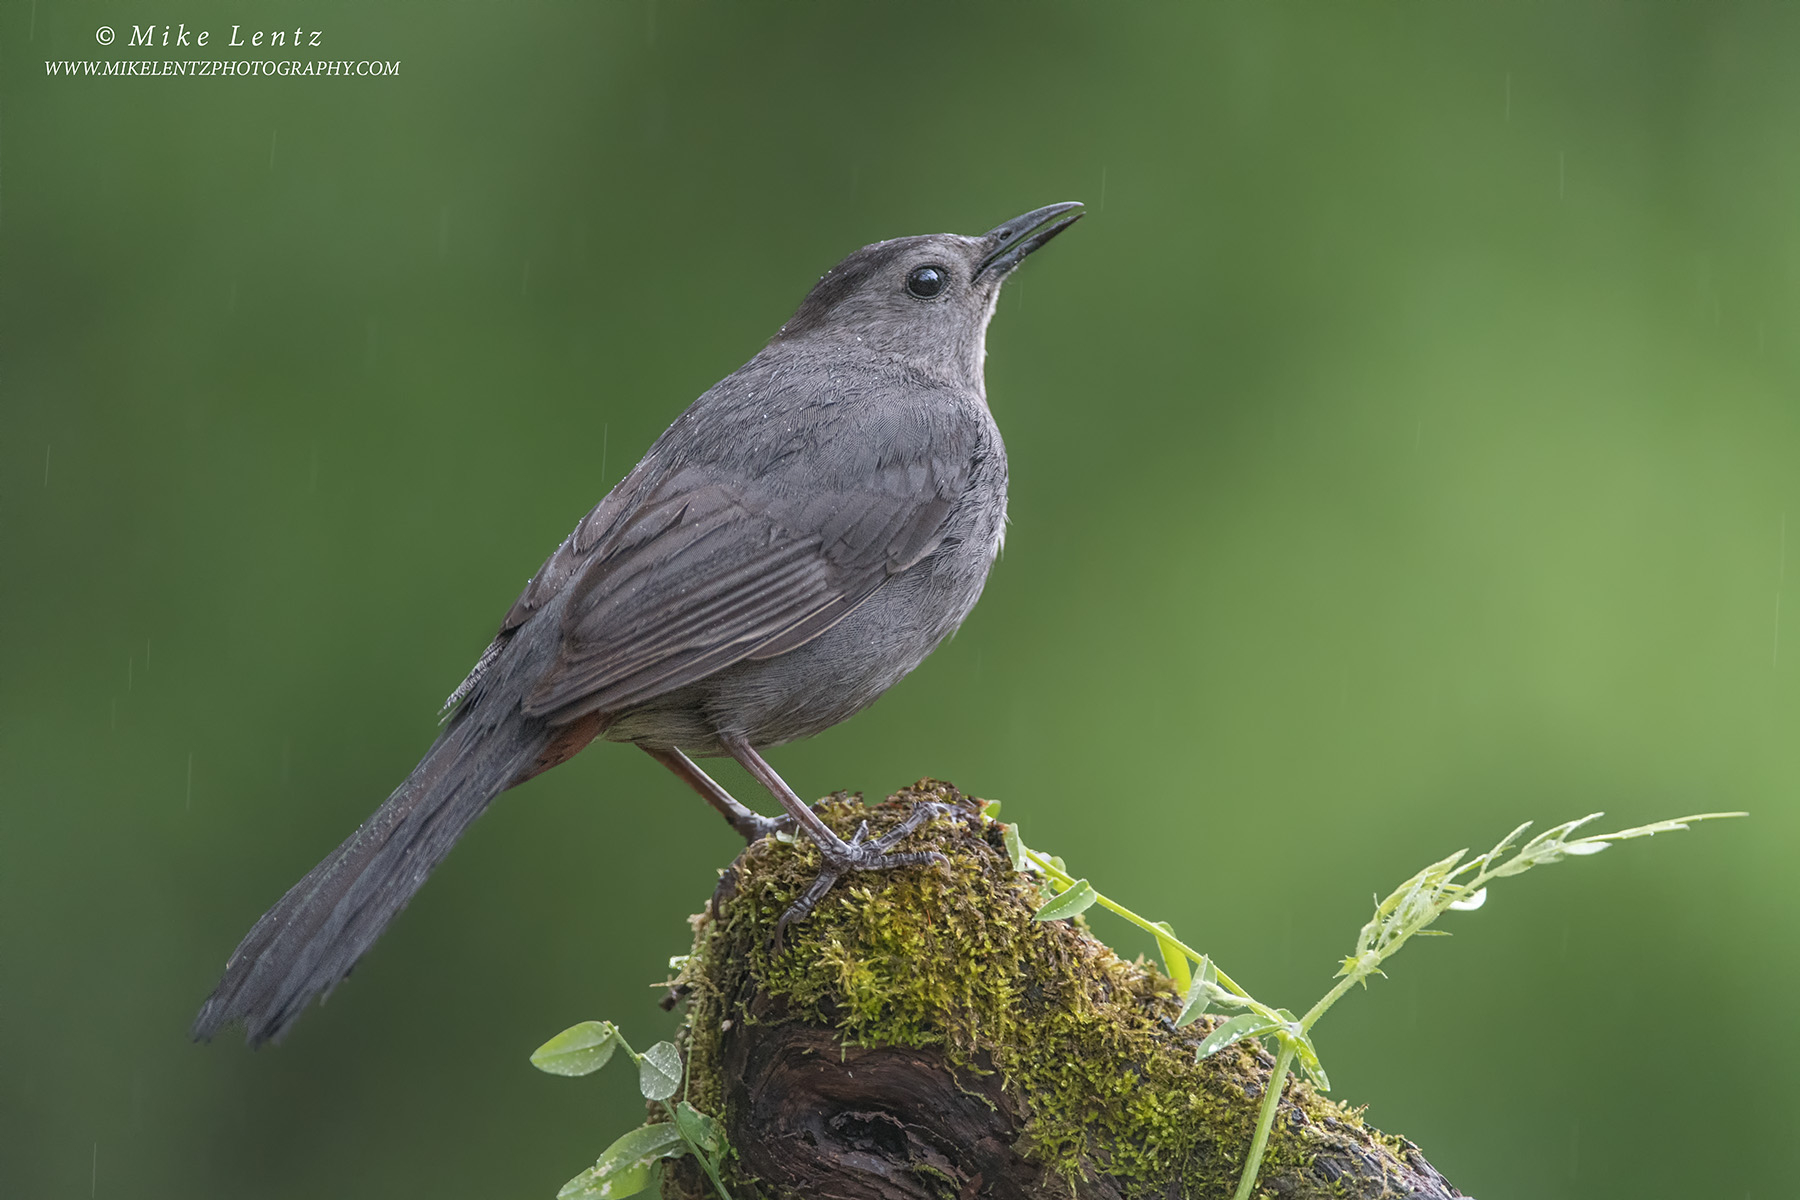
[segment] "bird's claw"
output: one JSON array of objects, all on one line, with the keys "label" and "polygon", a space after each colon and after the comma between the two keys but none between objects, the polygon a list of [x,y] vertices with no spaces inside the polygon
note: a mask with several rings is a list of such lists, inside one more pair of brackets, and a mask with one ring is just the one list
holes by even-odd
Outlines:
[{"label": "bird's claw", "polygon": [[897,852],[892,849],[927,822],[940,815],[967,818],[968,813],[954,806],[933,801],[918,803],[903,821],[878,838],[867,841],[868,823],[864,820],[849,842],[838,840],[835,845],[820,845],[822,864],[819,874],[801,897],[794,901],[778,920],[773,943],[774,950],[779,952],[783,945],[785,930],[789,924],[805,919],[843,876],[850,873],[929,865],[949,860],[936,850]]}]

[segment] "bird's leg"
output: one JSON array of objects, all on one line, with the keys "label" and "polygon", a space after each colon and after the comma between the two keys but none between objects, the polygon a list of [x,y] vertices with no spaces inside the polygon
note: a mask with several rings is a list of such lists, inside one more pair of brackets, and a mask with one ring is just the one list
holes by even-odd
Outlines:
[{"label": "bird's leg", "polygon": [[786,816],[771,818],[762,816],[743,805],[679,749],[660,750],[643,747],[647,753],[692,787],[727,820],[733,829],[749,843],[776,832],[794,827],[793,818]]},{"label": "bird's leg", "polygon": [[748,742],[738,735],[724,734],[720,739],[722,746],[781,802],[782,807],[819,848],[823,861],[821,872],[806,892],[787,909],[776,926],[775,945],[779,950],[786,925],[805,918],[843,875],[857,871],[891,869],[943,861],[943,856],[935,851],[892,853],[892,848],[934,816],[952,811],[949,806],[931,802],[918,804],[905,820],[879,838],[866,842],[867,824],[863,825],[849,842],[844,841],[806,804]]}]

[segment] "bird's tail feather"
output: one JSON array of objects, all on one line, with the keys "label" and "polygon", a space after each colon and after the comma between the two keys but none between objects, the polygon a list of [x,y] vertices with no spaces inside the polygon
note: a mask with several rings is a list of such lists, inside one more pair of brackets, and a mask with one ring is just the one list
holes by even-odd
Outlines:
[{"label": "bird's tail feather", "polygon": [[242,1021],[250,1045],[281,1037],[314,996],[326,994],[341,981],[495,796],[530,773],[551,738],[542,724],[519,715],[516,705],[498,722],[484,719],[483,704],[461,710],[403,784],[360,827],[261,918],[230,957],[222,980],[203,1006],[192,1029],[195,1039],[208,1040],[227,1024]]}]

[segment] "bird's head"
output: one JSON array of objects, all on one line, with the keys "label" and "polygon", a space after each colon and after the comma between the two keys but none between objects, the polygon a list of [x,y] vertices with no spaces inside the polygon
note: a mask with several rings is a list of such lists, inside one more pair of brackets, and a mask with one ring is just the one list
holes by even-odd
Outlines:
[{"label": "bird's head", "polygon": [[872,244],[855,251],[823,276],[775,338],[775,343],[816,341],[859,346],[869,352],[897,358],[931,374],[948,375],[980,390],[987,326],[1004,279],[1026,257],[1079,219],[1084,211],[1080,203],[1064,202],[1032,210],[980,236],[941,234],[907,237]]}]

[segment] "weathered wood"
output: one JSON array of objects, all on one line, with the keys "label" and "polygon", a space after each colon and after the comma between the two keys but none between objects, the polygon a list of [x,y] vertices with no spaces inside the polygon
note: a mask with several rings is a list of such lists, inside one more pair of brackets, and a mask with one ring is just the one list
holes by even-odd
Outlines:
[{"label": "weathered wood", "polygon": [[[878,834],[919,798],[963,804],[969,821],[938,820],[905,847],[940,849],[944,866],[847,880],[773,952],[774,921],[817,869],[811,846],[760,841],[733,865],[708,911],[695,919],[696,947],[676,990],[689,1009],[684,1035],[693,1103],[722,1118],[735,1152],[725,1176],[734,1198],[830,1200],[1119,1200],[1230,1197],[1273,1062],[1259,1048],[1237,1046],[1196,1064],[1193,1048],[1217,1018],[1174,1030],[1179,1002],[1169,981],[1147,964],[1123,962],[1076,921],[1035,923],[1036,882],[1011,870],[997,827],[951,787],[926,781],[873,810],[840,795],[820,807],[828,822],[846,833],[866,818]],[[1256,1194],[1283,1197],[1460,1197],[1409,1142],[1383,1135],[1302,1082],[1288,1081]],[[698,1200],[712,1193],[702,1174],[686,1159],[665,1175],[664,1197]]]}]

